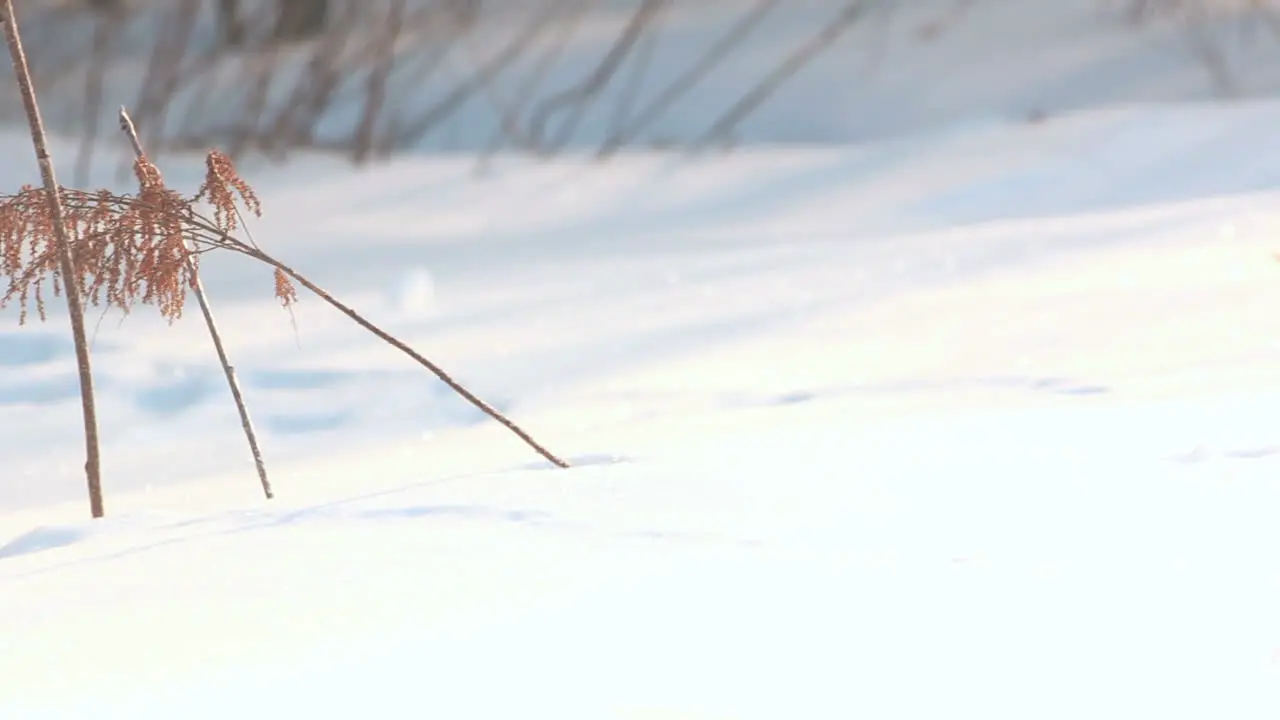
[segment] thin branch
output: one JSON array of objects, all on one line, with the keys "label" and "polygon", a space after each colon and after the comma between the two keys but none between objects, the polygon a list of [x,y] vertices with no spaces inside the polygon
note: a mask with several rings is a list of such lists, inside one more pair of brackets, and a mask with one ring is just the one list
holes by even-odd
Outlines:
[{"label": "thin branch", "polygon": [[617,130],[604,141],[598,155],[602,160],[611,156],[659,117],[697,85],[755,30],[777,4],[779,0],[757,0],[756,4],[697,61],[688,71],[665,88],[639,113],[638,117],[626,126]]},{"label": "thin branch", "polygon": [[535,93],[566,49],[570,39],[585,15],[587,0],[564,0],[553,3],[554,7],[543,10],[548,16],[554,14],[555,33],[550,42],[533,64],[533,68],[523,79],[518,81],[515,96],[509,103],[504,102],[492,84],[484,84],[491,102],[499,116],[499,122],[488,142],[477,158],[476,172],[482,172],[492,157],[501,147],[504,140],[510,140],[523,150],[536,149],[520,127],[518,119],[520,113],[532,100]]},{"label": "thin branch", "polygon": [[[532,112],[529,122],[529,134],[538,146],[544,148],[552,147],[557,148],[570,138],[586,105],[609,81],[631,52],[639,38],[666,5],[667,0],[642,0],[641,4],[634,12],[622,32],[590,74],[575,86],[543,100]],[[552,116],[567,108],[575,108],[575,112],[566,123],[557,141],[553,144],[546,141],[547,126]]]},{"label": "thin branch", "polygon": [[198,23],[201,5],[200,0],[183,0],[177,11],[172,27],[162,31],[162,38],[156,43],[149,63],[145,81],[140,90],[138,101],[139,118],[152,122],[154,127],[163,131],[167,113],[184,79],[181,70]]},{"label": "thin branch", "polygon": [[56,243],[75,349],[80,385],[86,455],[85,469],[92,517],[101,518],[105,513],[101,482],[98,430],[90,356],[84,321],[84,309],[74,263],[67,224],[58,183],[48,147],[46,135],[21,38],[12,0],[0,0],[0,21],[4,26],[6,40],[29,126],[34,153],[38,164],[48,203],[53,233]]},{"label": "thin branch", "polygon": [[[198,251],[212,249],[229,250],[266,264],[306,288],[369,332],[414,360],[433,374],[466,401],[509,430],[540,455],[558,467],[569,467],[568,463],[551,452],[505,415],[470,391],[440,367],[402,341],[382,329],[291,267],[254,245],[249,244],[231,235],[214,220],[203,215],[189,204],[182,206],[178,216],[173,209],[148,204],[137,197],[124,195],[111,195],[107,198],[111,203],[122,208],[140,209],[156,215],[168,215],[182,221],[184,240]],[[102,197],[79,191],[68,191],[74,202],[89,208],[96,201],[101,203]]]},{"label": "thin branch", "polygon": [[364,163],[373,151],[378,120],[386,99],[386,86],[393,67],[407,8],[407,0],[393,0],[386,22],[385,35],[380,38],[380,50],[367,77],[366,92],[362,116],[355,132],[353,152],[353,160],[358,164]]},{"label": "thin branch", "polygon": [[841,37],[870,7],[869,0],[854,0],[848,4],[820,32],[798,48],[736,103],[706,131],[696,145],[707,145],[728,134],[745,118],[768,99],[785,81],[798,72],[813,58]]},{"label": "thin branch", "polygon": [[96,19],[94,28],[91,54],[94,60],[91,67],[86,69],[83,141],[77,153],[76,166],[73,181],[78,186],[88,186],[96,142],[99,132],[100,117],[103,98],[103,81],[109,65],[110,45],[117,19],[113,14]]},{"label": "thin branch", "polygon": [[552,464],[562,468],[569,468],[569,463],[555,455],[498,410],[472,393],[444,370],[403,342],[386,332],[351,308],[338,300],[292,268],[260,250],[246,249],[245,254],[269,265],[283,272],[333,307],[347,316],[366,330],[410,357],[432,373],[466,401],[505,427]]},{"label": "thin branch", "polygon": [[[214,347],[239,414],[243,430],[251,452],[264,494],[267,499],[273,499],[273,492],[255,431],[234,370],[224,346],[194,261],[189,256],[186,260],[193,278],[192,287],[203,315]],[[138,159],[143,160],[146,156],[135,127],[126,109],[121,107],[119,113],[120,127],[130,141]]]},{"label": "thin branch", "polygon": [[621,96],[616,105],[609,124],[611,134],[626,125],[632,116],[638,96],[647,78],[661,27],[655,22],[655,29],[643,35],[637,42],[637,47],[631,63],[631,71],[626,83],[621,89]]},{"label": "thin branch", "polygon": [[397,127],[395,144],[402,147],[416,144],[439,122],[451,115],[484,86],[508,67],[525,52],[544,31],[548,23],[547,18],[540,18],[532,22],[483,65],[465,82],[456,86],[439,101],[428,109],[408,127]]}]

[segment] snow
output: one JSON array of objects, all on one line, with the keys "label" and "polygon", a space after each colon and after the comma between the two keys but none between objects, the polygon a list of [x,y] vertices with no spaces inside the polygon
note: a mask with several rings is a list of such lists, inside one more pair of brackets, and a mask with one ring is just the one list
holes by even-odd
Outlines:
[{"label": "snow", "polygon": [[[169,327],[148,308],[93,320],[108,518],[86,521],[76,376],[60,307],[45,324],[0,328],[0,690],[0,718],[554,717],[559,718],[1276,718],[1280,712],[1280,430],[1280,278],[1275,148],[1280,103],[1117,105],[1025,123],[969,123],[857,145],[749,145],[729,154],[694,157],[627,151],[602,164],[577,156],[544,163],[509,156],[478,177],[472,157],[422,154],[357,172],[322,156],[248,170],[267,213],[252,225],[256,241],[415,346],[574,464],[555,470],[427,374],[309,296],[289,316],[271,295],[271,273],[233,258],[207,257],[202,273],[261,437],[277,498],[265,502],[201,321],[188,317]],[[195,159],[166,158],[165,177],[186,188],[201,170]],[[30,154],[19,135],[3,135],[7,158]],[[29,182],[26,165],[11,164],[5,182]]]}]

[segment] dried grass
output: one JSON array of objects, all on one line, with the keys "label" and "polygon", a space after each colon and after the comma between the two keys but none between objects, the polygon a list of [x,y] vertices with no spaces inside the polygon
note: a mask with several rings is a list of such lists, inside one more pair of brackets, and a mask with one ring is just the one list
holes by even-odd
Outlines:
[{"label": "dried grass", "polygon": [[[85,299],[95,306],[107,305],[128,312],[138,304],[155,306],[170,323],[182,316],[188,291],[197,289],[200,255],[211,250],[233,251],[273,268],[273,295],[286,308],[299,301],[297,285],[304,287],[380,339],[414,359],[471,404],[500,423],[546,459],[559,467],[569,466],[506,416],[471,392],[433,362],[250,241],[241,240],[234,232],[243,229],[243,210],[260,217],[262,204],[251,186],[238,174],[230,157],[215,150],[207,153],[205,179],[195,193],[187,197],[167,186],[155,165],[141,151],[133,168],[138,188],[135,194],[117,194],[108,190],[86,191],[63,187],[59,190],[76,270],[75,284]],[[46,298],[62,293],[65,282],[57,256],[57,243],[45,189],[26,185],[16,194],[0,194],[0,273],[11,279],[0,301],[0,308],[16,301],[21,306],[20,321],[25,322],[31,305],[44,320]],[[207,214],[198,210],[202,202],[212,209]]]},{"label": "dried grass", "polygon": [[[0,273],[10,278],[0,308],[18,303],[20,324],[27,322],[32,305],[41,320],[47,319],[46,299],[65,294],[77,354],[85,428],[86,472],[93,518],[104,514],[92,369],[84,326],[84,304],[113,307],[127,313],[136,305],[153,305],[171,323],[182,316],[189,290],[198,298],[242,419],[268,499],[272,495],[250,421],[200,282],[199,265],[201,253],[216,249],[237,252],[272,268],[274,296],[287,308],[298,301],[297,282],[380,339],[414,359],[471,404],[507,428],[547,460],[560,467],[569,467],[504,415],[465,388],[440,367],[253,243],[240,240],[235,233],[243,227],[242,209],[260,217],[262,204],[251,186],[238,174],[230,157],[217,150],[207,152],[205,179],[189,197],[167,186],[158,167],[147,157],[127,112],[121,107],[121,127],[129,136],[135,151],[136,194],[120,194],[107,190],[87,191],[63,186],[57,181],[11,0],[0,0],[0,18],[31,131],[33,150],[41,170],[42,186],[25,185],[16,193],[0,195]],[[199,211],[202,203],[212,210],[208,215]]]},{"label": "dried grass", "polygon": [[[227,247],[241,220],[237,200],[251,213],[261,216],[261,204],[252,187],[239,176],[230,158],[216,150],[207,154],[205,180],[194,195],[185,196],[166,185],[158,168],[144,155],[134,162],[137,193],[117,194],[107,190],[87,191],[63,187],[61,191],[66,227],[71,240],[78,285],[84,298],[95,306],[108,305],[128,313],[136,304],[153,305],[171,322],[182,316],[188,291],[196,286],[201,251],[216,246]],[[0,309],[16,301],[20,307],[20,321],[25,323],[32,305],[42,321],[46,316],[46,299],[63,291],[56,242],[45,188],[25,185],[17,194],[0,194],[0,272],[11,279],[0,301]],[[274,292],[285,306],[297,301],[297,292],[289,278],[277,269]],[[212,217],[203,216],[196,208],[202,200],[212,208]]]}]

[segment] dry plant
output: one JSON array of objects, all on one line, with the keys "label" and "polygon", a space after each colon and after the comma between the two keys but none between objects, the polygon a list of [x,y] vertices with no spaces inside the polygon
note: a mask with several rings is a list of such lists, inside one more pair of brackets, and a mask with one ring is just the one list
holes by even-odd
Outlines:
[{"label": "dry plant", "polygon": [[[266,499],[273,499],[273,493],[255,430],[234,370],[223,343],[209,302],[194,265],[194,257],[189,257],[187,262],[193,266],[191,286],[202,312],[214,349],[227,381],[232,398],[237,408],[241,423],[259,478]],[[132,119],[124,107],[119,110],[120,127],[129,140],[134,151],[136,161],[146,160],[146,155]]]},{"label": "dry plant", "polygon": [[[1217,92],[1224,96],[1236,96],[1244,89],[1239,70],[1249,68],[1249,59],[1242,64],[1238,52],[1259,34],[1270,36],[1272,40],[1280,38],[1280,0],[1129,0],[1122,6],[1125,21],[1136,27],[1165,26],[1175,28],[1182,36],[1186,45],[1206,71]],[[1233,54],[1237,55],[1233,64]]]},{"label": "dry plant", "polygon": [[[137,305],[153,305],[171,322],[182,316],[188,292],[197,290],[200,279],[200,255],[213,250],[233,251],[273,268],[275,297],[286,307],[298,301],[296,282],[391,346],[411,357],[485,414],[498,421],[547,460],[563,468],[569,466],[505,416],[471,392],[429,360],[260,247],[235,235],[242,222],[241,208],[261,216],[261,202],[224,153],[212,149],[205,159],[205,180],[193,195],[184,195],[167,186],[155,164],[140,151],[132,166],[139,190],[123,195],[107,190],[87,191],[61,186],[59,196],[74,268],[71,283],[59,259],[59,244],[50,208],[50,193],[43,187],[26,186],[11,195],[0,195],[0,272],[11,278],[0,307],[17,301],[20,321],[25,323],[31,308],[44,320],[48,293],[76,295],[96,306],[109,306],[127,312]],[[208,215],[198,209],[203,202],[212,208]]]},{"label": "dry plant", "polygon": [[[59,259],[59,245],[49,202],[50,193],[43,187],[25,186],[15,194],[0,194],[0,271],[11,279],[0,306],[17,301],[24,322],[32,308],[43,319],[49,294],[76,294],[96,306],[105,305],[127,312],[137,305],[153,305],[171,322],[182,316],[188,291],[198,288],[200,255],[213,250],[231,251],[272,267],[275,297],[287,307],[298,301],[296,282],[379,338],[417,361],[463,398],[508,429],[546,459],[559,467],[569,466],[496,409],[476,396],[435,364],[260,247],[235,235],[242,222],[241,208],[260,216],[261,203],[251,187],[239,176],[230,158],[216,149],[206,155],[206,178],[194,195],[184,195],[166,186],[157,167],[141,152],[133,164],[138,190],[133,194],[118,194],[108,190],[87,191],[62,187],[59,194],[75,272],[70,283]],[[209,214],[199,211],[201,202],[212,208]]]},{"label": "dry plant", "polygon": [[[40,196],[36,211],[39,218],[38,230],[42,239],[45,271],[60,272],[63,278],[74,278],[77,271],[65,210],[61,201],[55,172],[12,0],[0,0],[0,23],[3,23],[6,42],[31,135],[33,149],[43,182],[43,192],[31,190]],[[91,514],[95,519],[105,514],[102,494],[96,407],[89,349],[85,330],[83,305],[79,285],[72,283],[66,287],[66,298],[76,357],[81,394],[86,452],[85,466]],[[8,270],[14,264],[13,259],[22,257],[21,245],[11,247],[4,229],[9,218],[5,210],[0,210],[0,264],[0,268]],[[40,290],[36,287],[38,301]]]},{"label": "dry plant", "polygon": [[[235,252],[272,267],[275,297],[287,308],[298,300],[296,282],[367,330],[421,364],[463,398],[507,428],[547,460],[560,467],[569,467],[503,414],[464,387],[435,364],[249,240],[243,241],[235,234],[243,224],[241,208],[259,217],[262,205],[252,188],[239,176],[230,157],[216,150],[207,153],[205,179],[193,195],[184,195],[168,187],[139,142],[127,114],[121,109],[122,128],[134,143],[137,193],[121,194],[106,190],[89,191],[61,186],[56,179],[11,0],[0,0],[0,15],[31,130],[33,147],[44,184],[24,186],[16,193],[0,194],[0,273],[10,278],[0,308],[18,303],[20,323],[26,323],[33,308],[41,321],[47,318],[46,302],[50,295],[66,297],[80,373],[87,456],[86,468],[92,516],[104,516],[91,366],[84,324],[85,302],[128,312],[137,305],[152,305],[171,323],[182,316],[189,291],[197,295],[239,408],[268,498],[271,494],[248,419],[199,280],[199,260],[204,251],[221,250]],[[212,209],[207,213],[200,210],[203,203]]]},{"label": "dry plant", "polygon": [[[356,164],[384,160],[394,152],[431,143],[453,144],[477,126],[484,127],[479,152],[481,163],[503,150],[547,158],[590,143],[602,160],[655,134],[659,126],[719,74],[732,73],[736,56],[747,53],[772,22],[785,20],[792,4],[774,0],[733,3],[681,3],[668,0],[533,0],[518,3],[469,0],[331,0],[317,32],[284,43],[272,32],[280,2],[219,2],[216,7],[244,6],[219,15],[211,0],[175,0],[167,3],[133,3],[118,13],[33,11],[31,46],[49,114],[59,130],[93,138],[116,104],[108,95],[125,99],[139,125],[149,128],[148,149],[154,159],[166,152],[221,147],[234,159],[257,153],[279,161],[300,148],[340,154]],[[894,7],[883,0],[834,0],[807,36],[794,38],[794,47],[764,48],[777,56],[775,67],[762,66],[757,84],[718,108],[707,104],[707,130],[670,138],[682,150],[729,146],[744,120],[856,24]],[[691,22],[711,31],[684,43],[674,56],[664,44],[681,35]],[[76,186],[94,164],[95,143],[81,144]],[[980,0],[953,0],[963,7]]]}]

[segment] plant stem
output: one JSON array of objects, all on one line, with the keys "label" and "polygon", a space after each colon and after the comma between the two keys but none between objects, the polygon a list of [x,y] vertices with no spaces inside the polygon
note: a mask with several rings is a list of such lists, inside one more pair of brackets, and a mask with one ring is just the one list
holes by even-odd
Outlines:
[{"label": "plant stem", "polygon": [[[274,495],[267,473],[263,457],[246,403],[243,397],[235,372],[224,346],[201,280],[192,260],[189,256],[187,262],[192,271],[193,290],[205,320],[207,328],[239,414],[244,434],[249,445],[264,494],[267,499],[272,499]],[[131,118],[125,108],[121,107],[119,113],[120,126],[131,142],[137,159],[145,159],[145,152]]]},{"label": "plant stem", "polygon": [[569,468],[569,463],[552,453],[529,434],[498,410],[471,392],[438,366],[406,344],[377,326],[293,269],[257,248],[239,247],[238,251],[278,269],[354,321],[366,330],[410,357],[428,370],[469,403],[505,427],[545,459],[560,468]]},{"label": "plant stem", "polygon": [[80,292],[80,278],[76,272],[60,192],[51,158],[34,88],[22,43],[12,0],[0,0],[0,20],[3,24],[6,40],[29,126],[33,148],[47,195],[54,235],[57,242],[61,277],[69,314],[78,368],[83,416],[86,453],[85,468],[92,518],[101,518],[105,514],[101,484],[99,442],[89,348],[85,331],[83,303]]}]

